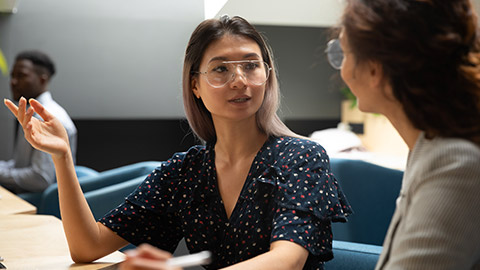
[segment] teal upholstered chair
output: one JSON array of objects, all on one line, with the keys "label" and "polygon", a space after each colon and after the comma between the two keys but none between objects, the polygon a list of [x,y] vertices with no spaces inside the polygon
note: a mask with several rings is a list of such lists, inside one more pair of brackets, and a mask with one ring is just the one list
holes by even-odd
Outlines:
[{"label": "teal upholstered chair", "polygon": [[100,218],[109,211],[122,203],[129,194],[134,191],[137,186],[141,184],[148,174],[145,174],[127,181],[107,186],[97,189],[86,192],[84,192],[85,197],[95,218],[97,219]]},{"label": "teal upholstered chair", "polygon": [[347,223],[334,223],[332,227],[334,240],[338,240],[375,245],[382,245],[396,206],[396,200],[400,192],[403,172],[359,160],[341,159],[332,158],[330,163],[332,171],[337,179],[353,209],[354,213],[349,217]]},{"label": "teal upholstered chair", "polygon": [[81,178],[88,177],[97,175],[100,173],[95,170],[91,168],[85,166],[77,165],[75,167],[76,174],[78,178],[79,179],[83,179]]},{"label": "teal upholstered chair", "polygon": [[380,254],[382,250],[381,246],[349,242],[334,240],[333,243],[333,247],[334,259],[330,261],[325,264],[325,270],[373,270],[378,260]]},{"label": "teal upholstered chair", "polygon": [[[46,191],[40,192],[26,193],[18,194],[18,196],[27,201],[38,208],[36,209],[38,210],[42,202],[42,199],[47,191],[50,187],[45,190]],[[78,165],[74,167],[79,181],[81,181],[81,179],[99,174],[96,170],[83,166]]]},{"label": "teal upholstered chair", "polygon": [[[86,199],[94,216],[97,220],[103,216],[109,211],[120,205],[131,192],[144,181],[148,174],[146,174],[130,180],[89,191],[84,193]],[[129,244],[120,251],[124,251],[135,248],[134,244]]]},{"label": "teal upholstered chair", "polygon": [[[124,166],[105,171],[93,176],[80,178],[79,182],[83,192],[86,193],[98,189],[125,182],[140,176],[144,177],[154,170],[153,169],[160,165],[161,162],[155,161],[145,161]],[[60,218],[60,211],[58,203],[58,187],[56,183],[47,189],[43,194],[41,203],[38,209],[38,214],[47,214],[54,215]]]}]

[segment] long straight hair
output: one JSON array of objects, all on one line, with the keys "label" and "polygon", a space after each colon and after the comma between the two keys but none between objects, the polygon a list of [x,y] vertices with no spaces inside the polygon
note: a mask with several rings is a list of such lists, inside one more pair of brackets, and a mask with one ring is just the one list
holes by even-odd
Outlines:
[{"label": "long straight hair", "polygon": [[288,136],[301,137],[289,129],[280,119],[277,114],[280,101],[280,94],[275,66],[270,47],[252,25],[242,18],[237,16],[230,18],[225,15],[218,19],[212,19],[206,20],[199,24],[192,34],[186,49],[183,71],[183,97],[184,107],[187,119],[191,128],[197,137],[206,142],[216,142],[216,136],[215,129],[211,114],[204,105],[202,100],[195,97],[193,93],[191,84],[193,76],[199,76],[194,72],[198,71],[203,55],[208,45],[226,35],[236,35],[246,37],[256,42],[260,47],[263,60],[272,68],[271,73],[265,85],[265,94],[263,102],[256,115],[256,120],[259,130],[270,136]]}]

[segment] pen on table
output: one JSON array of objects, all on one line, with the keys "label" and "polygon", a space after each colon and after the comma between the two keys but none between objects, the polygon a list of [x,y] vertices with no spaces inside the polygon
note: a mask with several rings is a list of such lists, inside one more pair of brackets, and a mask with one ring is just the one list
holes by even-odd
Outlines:
[{"label": "pen on table", "polygon": [[176,257],[167,260],[166,263],[168,266],[181,267],[189,267],[194,266],[205,265],[210,264],[212,259],[212,255],[210,251],[203,251],[198,253]]},{"label": "pen on table", "polygon": [[1,262],[4,261],[3,257],[0,257],[0,265],[0,269],[6,269],[6,268]]},{"label": "pen on table", "polygon": [[[193,266],[207,265],[211,263],[212,259],[212,253],[209,251],[203,251],[198,253],[186,255],[181,256],[168,259],[166,262],[167,265],[173,267],[180,267],[185,268]],[[100,269],[104,270],[117,270],[121,262],[102,268]]]}]

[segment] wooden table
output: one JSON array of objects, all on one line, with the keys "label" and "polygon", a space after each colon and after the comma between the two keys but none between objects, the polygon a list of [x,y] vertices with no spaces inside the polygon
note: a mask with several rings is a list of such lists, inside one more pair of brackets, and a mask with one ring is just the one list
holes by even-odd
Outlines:
[{"label": "wooden table", "polygon": [[12,193],[0,185],[0,215],[19,214],[35,214],[37,210],[36,207]]},{"label": "wooden table", "polygon": [[124,260],[124,254],[118,251],[100,259],[93,263],[85,264],[76,264],[71,260],[67,243],[61,220],[53,216],[41,215],[0,215],[0,256],[4,258],[3,264],[9,269],[94,269],[99,269],[120,261]]}]

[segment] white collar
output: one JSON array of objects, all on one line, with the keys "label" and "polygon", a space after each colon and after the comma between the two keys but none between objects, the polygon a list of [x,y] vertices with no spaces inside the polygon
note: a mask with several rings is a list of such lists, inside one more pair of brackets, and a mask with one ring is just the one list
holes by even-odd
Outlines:
[{"label": "white collar", "polygon": [[35,98],[36,100],[42,104],[44,103],[52,100],[52,96],[50,92],[48,91],[46,91],[44,92]]}]

